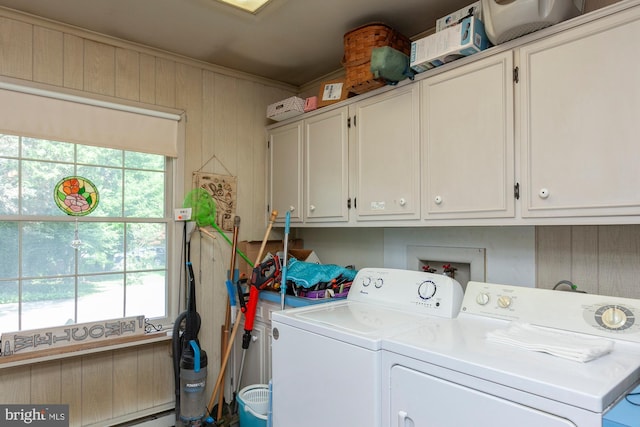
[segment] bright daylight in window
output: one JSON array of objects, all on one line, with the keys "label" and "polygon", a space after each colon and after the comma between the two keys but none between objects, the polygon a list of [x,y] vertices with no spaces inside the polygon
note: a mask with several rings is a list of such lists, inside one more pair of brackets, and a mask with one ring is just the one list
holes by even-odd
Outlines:
[{"label": "bright daylight in window", "polygon": [[[167,181],[167,157],[160,155],[148,154],[12,135],[0,135],[0,295],[0,333],[141,315],[150,318],[165,317],[168,273],[167,244],[168,219],[165,214]],[[61,179],[75,176],[85,177],[95,185],[99,195],[99,205],[87,216],[69,216],[59,208],[54,199],[54,189]]]}]

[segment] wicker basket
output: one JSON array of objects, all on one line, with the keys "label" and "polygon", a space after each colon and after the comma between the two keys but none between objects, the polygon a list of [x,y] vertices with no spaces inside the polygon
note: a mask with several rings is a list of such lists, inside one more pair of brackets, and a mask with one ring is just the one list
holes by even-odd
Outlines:
[{"label": "wicker basket", "polygon": [[383,23],[372,23],[354,29],[344,34],[344,52],[343,65],[346,69],[346,88],[350,93],[361,94],[385,85],[384,80],[374,78],[370,70],[370,65],[372,49],[376,47],[389,46],[408,55],[411,49],[411,40]]}]

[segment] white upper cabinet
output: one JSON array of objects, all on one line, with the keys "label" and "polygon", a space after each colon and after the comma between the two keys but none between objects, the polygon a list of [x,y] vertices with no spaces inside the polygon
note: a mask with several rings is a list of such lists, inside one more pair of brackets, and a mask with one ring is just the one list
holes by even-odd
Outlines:
[{"label": "white upper cabinet", "polygon": [[304,119],[304,141],[305,153],[304,188],[305,218],[306,222],[346,222],[348,218],[348,149],[347,106]]},{"label": "white upper cabinet", "polygon": [[269,187],[270,201],[269,206],[271,211],[278,210],[277,222],[283,222],[286,212],[290,211],[290,221],[295,224],[303,221],[302,179],[303,161],[303,123],[300,121],[270,130],[268,134],[269,142],[269,150],[270,176]]},{"label": "white upper cabinet", "polygon": [[356,177],[353,197],[357,221],[386,220],[411,220],[420,218],[420,150],[419,137],[420,127],[419,104],[419,84],[409,84],[353,104],[350,111],[352,139],[356,153],[354,170]]},{"label": "white upper cabinet", "polygon": [[422,81],[422,153],[423,217],[428,220],[437,219],[455,219],[513,217],[515,204],[514,183],[513,53],[508,51],[463,66]]},{"label": "white upper cabinet", "polygon": [[495,47],[454,64],[418,75],[415,82],[404,82],[396,88],[380,90],[310,114],[303,119],[270,128],[271,153],[271,207],[280,210],[280,219],[290,209],[293,223],[306,226],[524,225],[637,223],[640,219],[640,139],[636,127],[640,119],[640,47],[640,0],[622,2]]},{"label": "white upper cabinet", "polygon": [[640,6],[624,12],[609,16],[520,48],[522,113],[521,117],[523,217],[572,217],[640,214],[640,138],[636,127],[640,119],[640,49],[638,45],[640,32]]}]

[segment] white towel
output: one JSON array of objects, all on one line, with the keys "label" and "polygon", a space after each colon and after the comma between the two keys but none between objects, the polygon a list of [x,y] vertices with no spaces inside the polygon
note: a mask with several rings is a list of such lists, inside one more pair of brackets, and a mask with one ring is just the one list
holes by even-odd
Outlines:
[{"label": "white towel", "polygon": [[514,346],[532,351],[542,352],[580,362],[587,362],[602,356],[612,351],[614,342],[610,340],[561,331],[556,331],[535,326],[530,324],[513,323],[508,329],[501,329],[487,333],[487,340]]}]

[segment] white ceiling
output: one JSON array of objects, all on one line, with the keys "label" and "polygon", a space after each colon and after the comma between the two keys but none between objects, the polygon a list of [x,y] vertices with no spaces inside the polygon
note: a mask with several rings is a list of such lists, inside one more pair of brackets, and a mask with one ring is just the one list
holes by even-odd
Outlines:
[{"label": "white ceiling", "polygon": [[408,37],[412,37],[434,27],[436,19],[470,4],[473,0],[274,0],[255,16],[212,0],[0,0],[0,5],[46,18],[222,66],[298,86],[339,70],[343,53],[343,37],[346,32],[361,25],[373,22],[384,22]]}]

